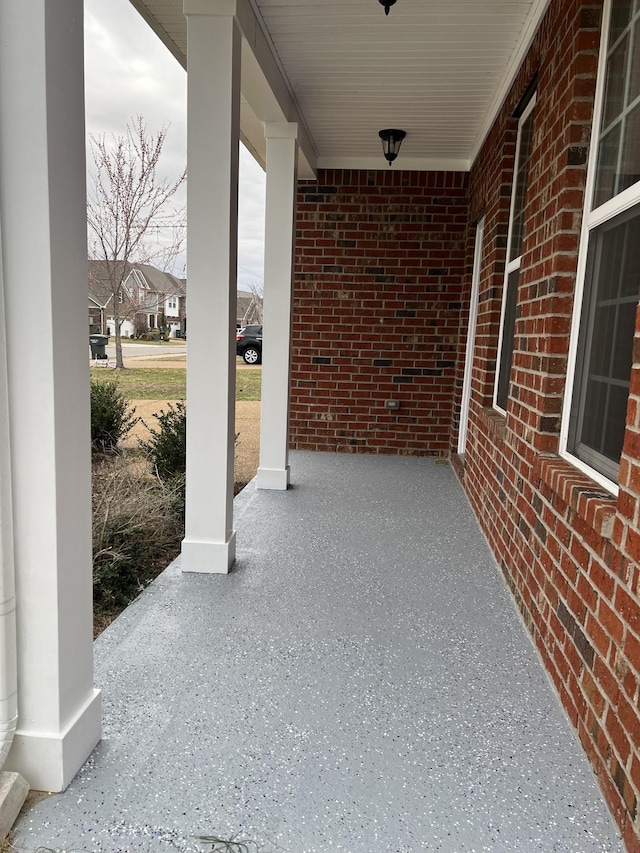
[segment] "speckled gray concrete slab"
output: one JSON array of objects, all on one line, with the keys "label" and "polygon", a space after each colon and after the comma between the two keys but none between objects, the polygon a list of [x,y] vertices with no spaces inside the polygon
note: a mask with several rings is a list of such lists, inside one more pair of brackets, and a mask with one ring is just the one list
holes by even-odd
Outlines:
[{"label": "speckled gray concrete slab", "polygon": [[177,561],[96,641],[96,683],[104,690],[104,739],[66,793],[43,801],[22,820],[15,843],[26,850],[43,845],[80,851],[187,851],[211,849],[192,838],[201,835],[255,842],[248,853],[344,851],[354,853],[497,851],[619,851],[623,849],[583,754],[564,717],[451,469],[425,459],[295,453],[292,460],[293,488],[287,492],[257,492],[252,484],[237,499],[238,564],[230,576],[182,575]]}]

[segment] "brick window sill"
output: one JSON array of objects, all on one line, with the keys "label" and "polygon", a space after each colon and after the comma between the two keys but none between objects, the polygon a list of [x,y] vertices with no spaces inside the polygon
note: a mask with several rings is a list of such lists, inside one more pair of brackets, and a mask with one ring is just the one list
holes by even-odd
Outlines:
[{"label": "brick window sill", "polygon": [[602,538],[610,540],[612,536],[617,504],[617,498],[608,493],[587,476],[583,474],[568,462],[556,454],[538,455],[535,468],[535,474],[543,482],[586,523]]},{"label": "brick window sill", "polygon": [[500,440],[504,440],[506,425],[506,417],[493,408],[488,407],[481,410],[481,418],[483,423],[486,427],[489,434]]}]

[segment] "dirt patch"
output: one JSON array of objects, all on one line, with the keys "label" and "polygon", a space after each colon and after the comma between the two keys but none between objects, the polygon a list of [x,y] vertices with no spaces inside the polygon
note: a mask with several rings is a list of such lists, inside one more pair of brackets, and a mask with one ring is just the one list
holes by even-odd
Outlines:
[{"label": "dirt patch", "polygon": [[259,462],[260,428],[260,401],[237,401],[236,406],[236,431],[238,435],[235,454],[235,478],[237,482],[249,482],[256,474]]},{"label": "dirt patch", "polygon": [[186,356],[161,356],[159,357],[133,357],[125,359],[125,368],[148,368],[157,369],[161,368],[186,369]]},{"label": "dirt patch", "polygon": [[[131,356],[124,359],[125,367],[134,368],[186,368],[187,355],[160,355],[158,356]],[[247,365],[241,357],[237,357],[236,362],[237,367],[247,370],[261,370],[263,365]]]},{"label": "dirt patch", "polygon": [[[235,482],[247,482],[255,476],[258,467],[259,459],[260,425],[260,401],[238,401],[236,405],[236,432],[238,436],[235,455]],[[157,422],[154,415],[166,410],[171,405],[178,401],[167,401],[135,400],[130,402],[136,411],[136,416],[141,418],[124,442],[123,447],[130,449],[137,448],[139,440],[147,440],[150,434],[148,427],[157,428]]]}]

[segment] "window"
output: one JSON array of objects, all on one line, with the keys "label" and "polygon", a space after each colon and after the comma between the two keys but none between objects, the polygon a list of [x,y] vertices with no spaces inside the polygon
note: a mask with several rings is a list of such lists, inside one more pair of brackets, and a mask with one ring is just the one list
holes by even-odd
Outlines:
[{"label": "window", "polygon": [[594,197],[594,208],[601,205],[640,180],[640,44],[640,7],[631,0],[613,0],[611,11],[607,52],[603,102],[598,140],[598,153]]},{"label": "window", "polygon": [[535,94],[523,110],[519,120],[516,153],[516,167],[513,184],[508,239],[507,263],[503,295],[501,326],[498,347],[499,354],[494,395],[494,405],[502,411],[506,411],[513,354],[519,275],[522,253],[522,246],[525,234],[524,227],[525,206],[532,146]]},{"label": "window", "polygon": [[178,301],[177,297],[173,296],[167,299],[166,307],[167,313],[174,315],[177,313],[178,307]]},{"label": "window", "polygon": [[615,491],[624,436],[631,367],[636,308],[640,294],[640,71],[640,0],[614,0],[606,4],[603,42],[607,48],[601,54],[593,136],[596,141],[590,162],[579,271],[576,294],[567,386],[567,401],[563,415],[561,448],[575,463],[603,485]]}]

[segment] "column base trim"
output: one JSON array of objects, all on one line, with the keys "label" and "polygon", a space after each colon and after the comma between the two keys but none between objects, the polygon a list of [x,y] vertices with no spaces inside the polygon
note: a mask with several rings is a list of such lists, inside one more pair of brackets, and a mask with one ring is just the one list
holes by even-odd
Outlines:
[{"label": "column base trim", "polygon": [[256,478],[256,487],[259,489],[272,490],[287,490],[290,484],[290,466],[283,469],[278,469],[258,468]]},{"label": "column base trim", "polygon": [[73,720],[64,731],[58,734],[25,731],[18,728],[15,734],[12,746],[4,770],[17,772],[26,779],[31,789],[52,792],[64,791],[82,766],[101,738],[101,690],[92,690],[89,699],[80,709]]},{"label": "column base trim", "polygon": [[234,530],[226,542],[191,541],[186,538],[182,541],[181,550],[181,566],[182,572],[228,574],[235,560],[236,554],[236,535]]}]

